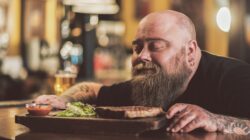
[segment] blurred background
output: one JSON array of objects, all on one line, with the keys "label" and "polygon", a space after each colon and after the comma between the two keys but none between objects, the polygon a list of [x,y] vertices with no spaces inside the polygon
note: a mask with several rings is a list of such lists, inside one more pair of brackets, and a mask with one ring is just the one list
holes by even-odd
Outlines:
[{"label": "blurred background", "polygon": [[3,101],[25,99],[29,99],[40,94],[49,94],[53,93],[53,78],[57,71],[62,70],[68,71],[77,74],[77,81],[90,80],[110,84],[117,82],[126,80],[131,78],[131,43],[134,38],[137,26],[140,19],[150,12],[168,9],[172,9],[183,12],[191,18],[196,26],[198,43],[202,49],[218,55],[237,58],[250,63],[250,1],[246,0],[150,0],[0,0],[0,100]]}]

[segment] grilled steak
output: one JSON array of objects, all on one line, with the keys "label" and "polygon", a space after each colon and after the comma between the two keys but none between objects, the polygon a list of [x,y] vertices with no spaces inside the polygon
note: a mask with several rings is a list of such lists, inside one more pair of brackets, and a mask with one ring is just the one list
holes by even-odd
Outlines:
[{"label": "grilled steak", "polygon": [[132,106],[114,107],[108,106],[106,107],[96,107],[96,111],[99,116],[109,118],[139,118],[150,117],[154,117],[164,113],[163,109],[159,107],[154,107],[136,106]]}]

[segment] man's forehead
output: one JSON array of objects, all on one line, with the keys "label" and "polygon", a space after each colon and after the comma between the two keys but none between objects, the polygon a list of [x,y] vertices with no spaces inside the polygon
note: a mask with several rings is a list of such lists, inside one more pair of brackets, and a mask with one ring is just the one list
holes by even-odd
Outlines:
[{"label": "man's forehead", "polygon": [[141,20],[140,24],[143,25],[152,26],[150,25],[154,26],[166,24],[168,25],[169,23],[169,25],[177,22],[179,18],[179,16],[167,13],[154,13],[150,14]]},{"label": "man's forehead", "polygon": [[145,24],[141,26],[140,26],[137,32],[136,38],[164,38],[166,39],[171,36],[175,31],[176,33],[177,27],[173,24]]},{"label": "man's forehead", "polygon": [[190,32],[184,27],[176,21],[166,22],[158,22],[152,21],[148,20],[150,21],[146,21],[141,24],[140,25],[137,31],[136,38],[142,38],[140,39],[149,38],[162,38],[170,42],[174,41],[175,40],[189,40],[190,36]]},{"label": "man's forehead", "polygon": [[166,14],[151,14],[149,15],[143,19],[142,20],[139,24],[138,32],[141,34],[151,34],[155,33],[158,34],[165,33],[169,30],[179,25],[176,24],[177,20],[176,17],[170,16],[169,16]]}]

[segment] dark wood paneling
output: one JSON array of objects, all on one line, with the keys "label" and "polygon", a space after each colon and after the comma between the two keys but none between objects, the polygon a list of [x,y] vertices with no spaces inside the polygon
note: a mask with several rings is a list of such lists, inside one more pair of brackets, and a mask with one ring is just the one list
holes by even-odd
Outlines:
[{"label": "dark wood paneling", "polygon": [[245,0],[231,0],[230,7],[233,17],[229,34],[229,56],[232,57],[244,60],[246,59],[246,42],[244,36],[244,26],[245,8]]},{"label": "dark wood paneling", "polygon": [[194,23],[196,29],[197,37],[197,41],[201,49],[205,49],[205,23],[204,25],[205,19],[204,21],[203,1],[201,0],[172,0],[172,4],[171,9],[182,12],[183,13],[187,15]]}]

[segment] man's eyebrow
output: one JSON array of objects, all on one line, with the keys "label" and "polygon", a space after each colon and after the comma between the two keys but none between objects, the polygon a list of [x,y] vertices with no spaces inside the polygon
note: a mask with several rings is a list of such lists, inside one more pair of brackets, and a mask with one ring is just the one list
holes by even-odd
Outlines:
[{"label": "man's eyebrow", "polygon": [[162,40],[166,42],[170,42],[168,40],[161,38],[148,38],[144,39],[147,41],[156,40]]},{"label": "man's eyebrow", "polygon": [[140,42],[147,41],[156,41],[160,40],[165,42],[169,44],[170,42],[168,40],[161,38],[151,38],[139,39],[139,38],[134,40],[133,39],[132,44],[136,44]]},{"label": "man's eyebrow", "polygon": [[168,42],[168,40],[161,38],[157,38],[159,37],[155,38],[147,38],[141,39],[139,38],[132,41],[133,42],[144,41],[144,40],[148,41],[153,40],[163,40]]}]

